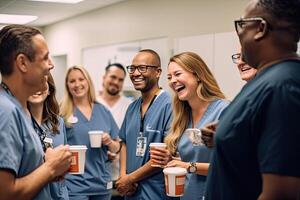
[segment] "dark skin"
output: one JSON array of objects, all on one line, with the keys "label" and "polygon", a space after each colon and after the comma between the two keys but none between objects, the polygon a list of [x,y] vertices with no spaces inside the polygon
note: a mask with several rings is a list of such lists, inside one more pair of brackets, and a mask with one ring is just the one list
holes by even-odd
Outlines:
[{"label": "dark skin", "polygon": [[[129,174],[126,174],[126,145],[127,144],[123,143],[120,154],[120,177],[116,184],[118,192],[122,195],[130,196],[134,194],[138,186],[138,182],[147,178],[152,175],[157,173],[161,171],[161,169],[157,168],[151,166],[150,160],[142,166]],[[146,73],[141,73],[136,69],[133,73],[129,75],[134,85],[135,89],[141,91],[143,101],[142,106],[142,117],[147,110],[154,95],[157,95],[160,90],[158,84],[158,80],[160,76],[161,72],[161,68],[149,68]],[[158,66],[158,62],[153,55],[147,52],[140,52],[133,58],[132,64],[136,66],[141,65],[149,65]]]},{"label": "dark skin", "polygon": [[212,122],[214,123],[210,123],[205,126],[201,128],[201,138],[206,146],[209,148],[215,147],[214,146],[214,134],[215,134],[218,123],[216,122]]},{"label": "dark skin", "polygon": [[[257,63],[256,67],[259,73],[263,69],[273,64],[289,58],[295,59],[299,59],[295,51],[295,45],[297,45],[293,39],[288,31],[278,31],[274,30],[272,31],[268,30],[268,26],[262,23],[258,25],[258,26],[250,35],[246,36],[246,31],[252,31],[250,30],[244,30],[239,36],[242,46],[242,50],[245,50],[244,45],[247,44],[243,42],[248,40],[248,45],[252,34],[252,44],[257,45],[256,50],[257,50],[256,54],[262,53],[260,58],[249,60],[249,62]],[[278,174],[274,174],[262,173],[262,191],[257,200],[274,199],[299,199],[300,183],[300,178],[292,176],[285,176]],[[252,0],[248,5],[245,12],[245,17],[262,16],[268,18],[271,22],[275,20],[275,18],[265,13],[269,13],[261,8],[256,8],[257,0]],[[263,46],[268,46],[273,51],[265,51]],[[251,54],[251,51],[245,52],[243,54]],[[286,35],[284,38],[282,34]],[[281,41],[275,43],[274,41]]]},{"label": "dark skin", "polygon": [[[295,51],[295,46],[297,45],[293,40],[289,32],[274,30],[272,31],[268,30],[268,25],[261,23],[254,27],[248,26],[238,34],[241,42],[243,54],[249,59],[246,62],[254,66],[258,69],[258,74],[263,69],[274,64],[286,59],[299,59]],[[257,200],[271,200],[289,199],[293,200],[300,199],[300,177],[282,175],[273,173],[261,173],[262,183],[262,191]],[[253,0],[248,5],[245,13],[245,17],[251,17],[260,16],[269,19],[269,23],[275,20],[271,15],[261,8],[256,8],[255,6],[258,0]],[[217,125],[209,124],[201,129],[202,133],[202,138],[205,144],[210,148],[214,146],[214,140],[213,140]],[[269,51],[265,51],[265,46],[268,46]],[[287,35],[284,37],[281,35],[283,34]],[[255,56],[254,54],[253,49],[255,49]],[[275,44],[274,41],[278,41]]]}]

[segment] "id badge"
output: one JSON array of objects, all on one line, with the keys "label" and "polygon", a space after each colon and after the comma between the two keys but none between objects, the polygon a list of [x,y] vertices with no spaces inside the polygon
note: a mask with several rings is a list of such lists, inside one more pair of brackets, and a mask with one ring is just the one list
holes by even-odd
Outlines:
[{"label": "id badge", "polygon": [[142,136],[138,137],[137,138],[137,143],[136,152],[136,156],[141,157],[143,157],[145,154],[147,142],[147,138],[145,137],[140,137]]},{"label": "id badge", "polygon": [[50,138],[46,137],[43,142],[44,142],[46,149],[49,148],[53,148],[53,142],[52,138]]}]

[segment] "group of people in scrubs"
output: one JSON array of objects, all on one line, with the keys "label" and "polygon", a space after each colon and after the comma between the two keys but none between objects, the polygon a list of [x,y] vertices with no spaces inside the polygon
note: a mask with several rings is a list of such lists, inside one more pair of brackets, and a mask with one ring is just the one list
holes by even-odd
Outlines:
[{"label": "group of people in scrubs", "polygon": [[[111,200],[112,181],[111,162],[107,152],[120,153],[120,177],[116,182],[116,190],[128,200],[149,200],[180,199],[184,200],[223,199],[300,199],[300,193],[300,151],[298,143],[300,137],[296,121],[300,109],[300,60],[296,52],[300,34],[298,23],[300,18],[297,12],[287,14],[287,10],[300,9],[300,0],[292,0],[287,3],[277,0],[252,0],[247,6],[244,17],[235,21],[235,27],[241,43],[241,52],[232,56],[232,61],[236,63],[242,79],[248,82],[231,103],[226,99],[212,73],[200,56],[192,52],[183,52],[171,57],[167,67],[167,77],[172,96],[158,85],[162,70],[159,54],[151,49],[142,49],[134,56],[130,65],[126,67],[135,90],[140,91],[141,96],[128,106],[120,131],[109,110],[96,100],[93,84],[85,67],[75,66],[68,68],[65,79],[65,96],[59,108],[55,96],[55,84],[49,72],[53,67],[45,40],[38,30],[25,26],[13,25],[4,27],[0,32],[0,69],[2,76],[0,95],[0,140],[1,144],[0,157],[0,197],[7,199],[59,199],[82,200]],[[164,179],[162,168],[151,166],[151,161],[165,167],[181,167],[187,170],[184,192],[182,197],[170,197],[166,196]],[[76,175],[67,173],[71,160],[69,145],[87,145],[85,170],[83,174]],[[92,130],[103,130],[102,148],[91,148],[88,133]],[[202,129],[204,145],[195,145],[193,140],[186,132],[189,128]],[[166,142],[167,149],[154,148],[150,151],[149,144],[153,142]],[[277,19],[278,9],[282,14],[281,19]],[[266,45],[272,47],[268,53],[265,49]],[[291,29],[279,29],[287,25]],[[281,116],[284,112],[289,116]]]}]

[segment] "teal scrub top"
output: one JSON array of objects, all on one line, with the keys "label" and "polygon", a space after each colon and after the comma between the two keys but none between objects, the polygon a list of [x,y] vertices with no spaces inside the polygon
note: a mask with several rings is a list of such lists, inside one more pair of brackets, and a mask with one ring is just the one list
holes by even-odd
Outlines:
[{"label": "teal scrub top", "polygon": [[[58,133],[54,133],[50,131],[50,127],[52,126],[47,126],[46,124],[42,124],[41,126],[42,130],[46,132],[46,137],[51,138],[53,141],[53,147],[57,147],[57,146],[66,144],[67,143],[66,138],[66,131],[63,119],[60,116],[59,119],[59,129]],[[65,180],[61,180],[63,181],[53,182],[49,184],[50,188],[50,191],[52,200],[69,200],[69,197],[67,188],[65,182]]]},{"label": "teal scrub top", "polygon": [[[16,178],[21,178],[29,174],[35,170],[44,163],[43,158],[44,154],[41,143],[39,137],[35,131],[30,117],[26,115],[21,105],[17,99],[9,94],[0,87],[0,155],[0,170],[9,170],[15,174]],[[36,200],[41,200],[50,199],[49,185],[48,184],[43,187],[33,199]]]},{"label": "teal scrub top", "polygon": [[81,113],[79,109],[75,107],[73,115],[73,122],[72,126],[66,128],[67,140],[69,145],[87,145],[86,157],[85,170],[84,174],[73,175],[68,173],[66,177],[66,182],[68,190],[70,195],[74,196],[79,195],[101,195],[110,194],[112,186],[111,171],[111,163],[108,158],[107,153],[108,149],[107,146],[103,146],[103,144],[101,148],[91,148],[89,138],[88,131],[95,130],[101,130],[107,133],[109,133],[112,139],[117,139],[119,130],[117,125],[113,118],[111,113],[102,104],[95,102],[93,106],[92,114],[90,120],[89,120]]},{"label": "teal scrub top", "polygon": [[[204,145],[194,146],[189,138],[186,134],[183,134],[180,139],[178,145],[177,149],[179,153],[181,159],[185,162],[191,162],[210,163],[210,161],[212,150],[211,148],[208,148]],[[202,198],[205,194],[206,186],[206,176],[198,175],[194,173],[187,173],[185,184],[184,195],[179,199],[184,200],[202,200]],[[199,129],[209,123],[217,121],[222,113],[230,103],[228,101],[219,99],[214,101],[210,103],[202,117],[197,123],[195,127]],[[192,128],[192,121],[190,115],[190,122],[188,128]]]},{"label": "teal scrub top", "polygon": [[[172,117],[171,116],[172,111],[170,95],[165,91],[158,95],[152,104],[148,109],[144,116],[143,137],[147,138],[145,155],[144,153],[144,157],[136,156],[137,139],[140,135],[141,115],[140,110],[142,99],[140,98],[130,104],[125,116],[122,126],[120,130],[120,137],[126,145],[126,151],[127,167],[126,165],[127,174],[132,172],[136,170],[147,162],[148,162],[150,158],[149,145],[152,142],[163,142],[164,138],[168,132],[170,127]],[[136,200],[152,200],[157,199],[162,200],[167,199],[165,190],[164,177],[162,171],[145,179],[139,182],[138,188],[135,194],[131,196],[126,196],[125,199]]]}]

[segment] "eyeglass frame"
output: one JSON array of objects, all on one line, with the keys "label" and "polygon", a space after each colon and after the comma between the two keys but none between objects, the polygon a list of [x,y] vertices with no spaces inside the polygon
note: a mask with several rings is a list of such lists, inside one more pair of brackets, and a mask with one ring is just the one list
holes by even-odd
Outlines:
[{"label": "eyeglass frame", "polygon": [[236,53],[231,56],[232,60],[232,61],[234,64],[238,64],[241,58],[241,53]]},{"label": "eyeglass frame", "polygon": [[[133,74],[136,70],[137,68],[138,72],[143,73],[147,73],[148,68],[158,68],[158,66],[150,65],[136,65],[138,66],[132,65],[128,65],[130,66],[126,66],[127,71],[129,74]],[[130,68],[134,68],[135,69],[131,72],[130,73]],[[144,67],[145,70],[141,70],[141,67]]]},{"label": "eyeglass frame", "polygon": [[[241,30],[245,27],[243,27],[240,25],[239,24],[243,22],[253,22],[260,21],[260,23],[268,24],[269,25],[265,19],[261,17],[249,17],[247,18],[242,18],[238,20],[234,20],[235,29],[238,34],[240,33],[240,29]],[[268,26],[269,28],[271,27],[269,26]]]}]

